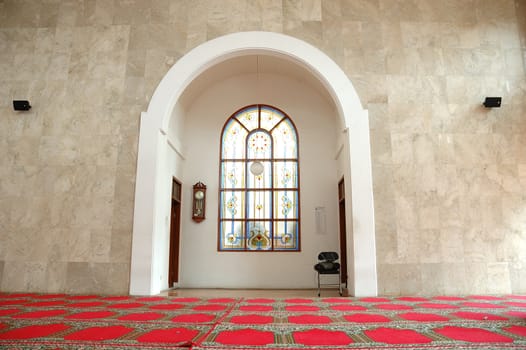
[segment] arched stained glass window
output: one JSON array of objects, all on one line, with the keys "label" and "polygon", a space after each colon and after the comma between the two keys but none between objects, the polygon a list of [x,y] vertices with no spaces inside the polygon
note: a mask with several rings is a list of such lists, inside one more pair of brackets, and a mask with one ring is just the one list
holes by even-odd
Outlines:
[{"label": "arched stained glass window", "polygon": [[298,135],[293,122],[285,113],[274,107],[266,105],[252,105],[243,108],[231,116],[224,125],[221,137],[221,141],[218,250],[223,251],[300,251],[299,171],[298,150]]}]

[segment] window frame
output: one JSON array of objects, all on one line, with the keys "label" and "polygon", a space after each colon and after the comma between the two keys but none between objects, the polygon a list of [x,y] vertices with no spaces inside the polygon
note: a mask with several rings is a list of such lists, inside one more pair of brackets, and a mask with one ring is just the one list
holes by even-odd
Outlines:
[{"label": "window frame", "polygon": [[[277,107],[266,104],[252,104],[240,108],[227,118],[220,133],[219,152],[218,212],[217,247],[217,252],[301,252],[301,201],[299,141],[299,135],[295,123],[289,115]],[[244,138],[244,155],[240,158],[223,158],[225,131],[233,119],[247,132]],[[295,158],[275,158],[274,140],[271,133],[284,122],[288,122],[294,133],[295,143]],[[270,249],[252,249],[248,247],[247,240],[249,239],[247,227],[249,222],[268,222],[273,233],[270,237]],[[269,193],[271,199],[270,218],[260,218],[248,217],[248,205],[246,205],[246,199],[249,194],[262,191]],[[272,140],[270,158],[248,158],[248,143],[251,136],[258,131],[264,131]],[[270,187],[260,188],[251,187],[248,181],[249,164],[255,161],[268,162],[271,171],[270,182]],[[276,248],[274,243],[276,239],[274,233],[275,228],[279,222],[291,222],[296,224],[296,245],[293,249],[281,248]],[[275,202],[275,195],[281,191],[290,191],[295,193],[296,199],[296,218],[292,219],[284,218],[278,218],[274,206],[280,204]],[[231,222],[240,222],[243,227],[242,248],[228,248],[222,247],[222,225],[224,221]],[[275,165],[280,162],[295,162],[296,168],[297,187],[276,187]],[[244,204],[241,209],[245,211],[241,218],[223,218],[224,209],[223,192],[240,192]],[[224,186],[223,178],[224,166],[225,162],[242,163],[241,167],[244,168],[244,186],[239,188]],[[257,108],[257,126],[250,131],[238,117],[245,111]],[[262,127],[262,110],[275,111],[282,115],[279,121],[269,129]]]}]

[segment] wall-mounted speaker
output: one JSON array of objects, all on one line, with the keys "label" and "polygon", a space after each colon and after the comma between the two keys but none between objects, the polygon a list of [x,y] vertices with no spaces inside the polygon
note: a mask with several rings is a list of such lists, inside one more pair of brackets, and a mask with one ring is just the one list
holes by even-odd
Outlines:
[{"label": "wall-mounted speaker", "polygon": [[497,108],[501,106],[501,102],[502,98],[500,97],[486,97],[484,103],[483,102],[484,107],[489,108]]},{"label": "wall-mounted speaker", "polygon": [[15,111],[26,111],[30,109],[31,107],[29,101],[25,100],[13,100],[13,107]]}]

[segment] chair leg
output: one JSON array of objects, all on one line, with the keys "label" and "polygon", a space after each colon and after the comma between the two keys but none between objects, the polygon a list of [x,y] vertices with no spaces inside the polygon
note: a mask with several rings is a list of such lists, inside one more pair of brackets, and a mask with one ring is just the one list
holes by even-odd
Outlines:
[{"label": "chair leg", "polygon": [[339,295],[342,296],[343,294],[342,289],[341,274],[337,277],[339,277]]},{"label": "chair leg", "polygon": [[318,289],[318,296],[319,298],[321,294],[320,283],[320,274],[318,271],[317,275]]}]

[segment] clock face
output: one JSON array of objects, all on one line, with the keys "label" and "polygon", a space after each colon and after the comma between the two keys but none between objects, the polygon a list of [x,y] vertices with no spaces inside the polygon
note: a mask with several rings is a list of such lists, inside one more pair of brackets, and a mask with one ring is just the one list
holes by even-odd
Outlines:
[{"label": "clock face", "polygon": [[196,191],[194,195],[195,199],[200,200],[204,198],[204,192],[200,190],[198,191]]}]

